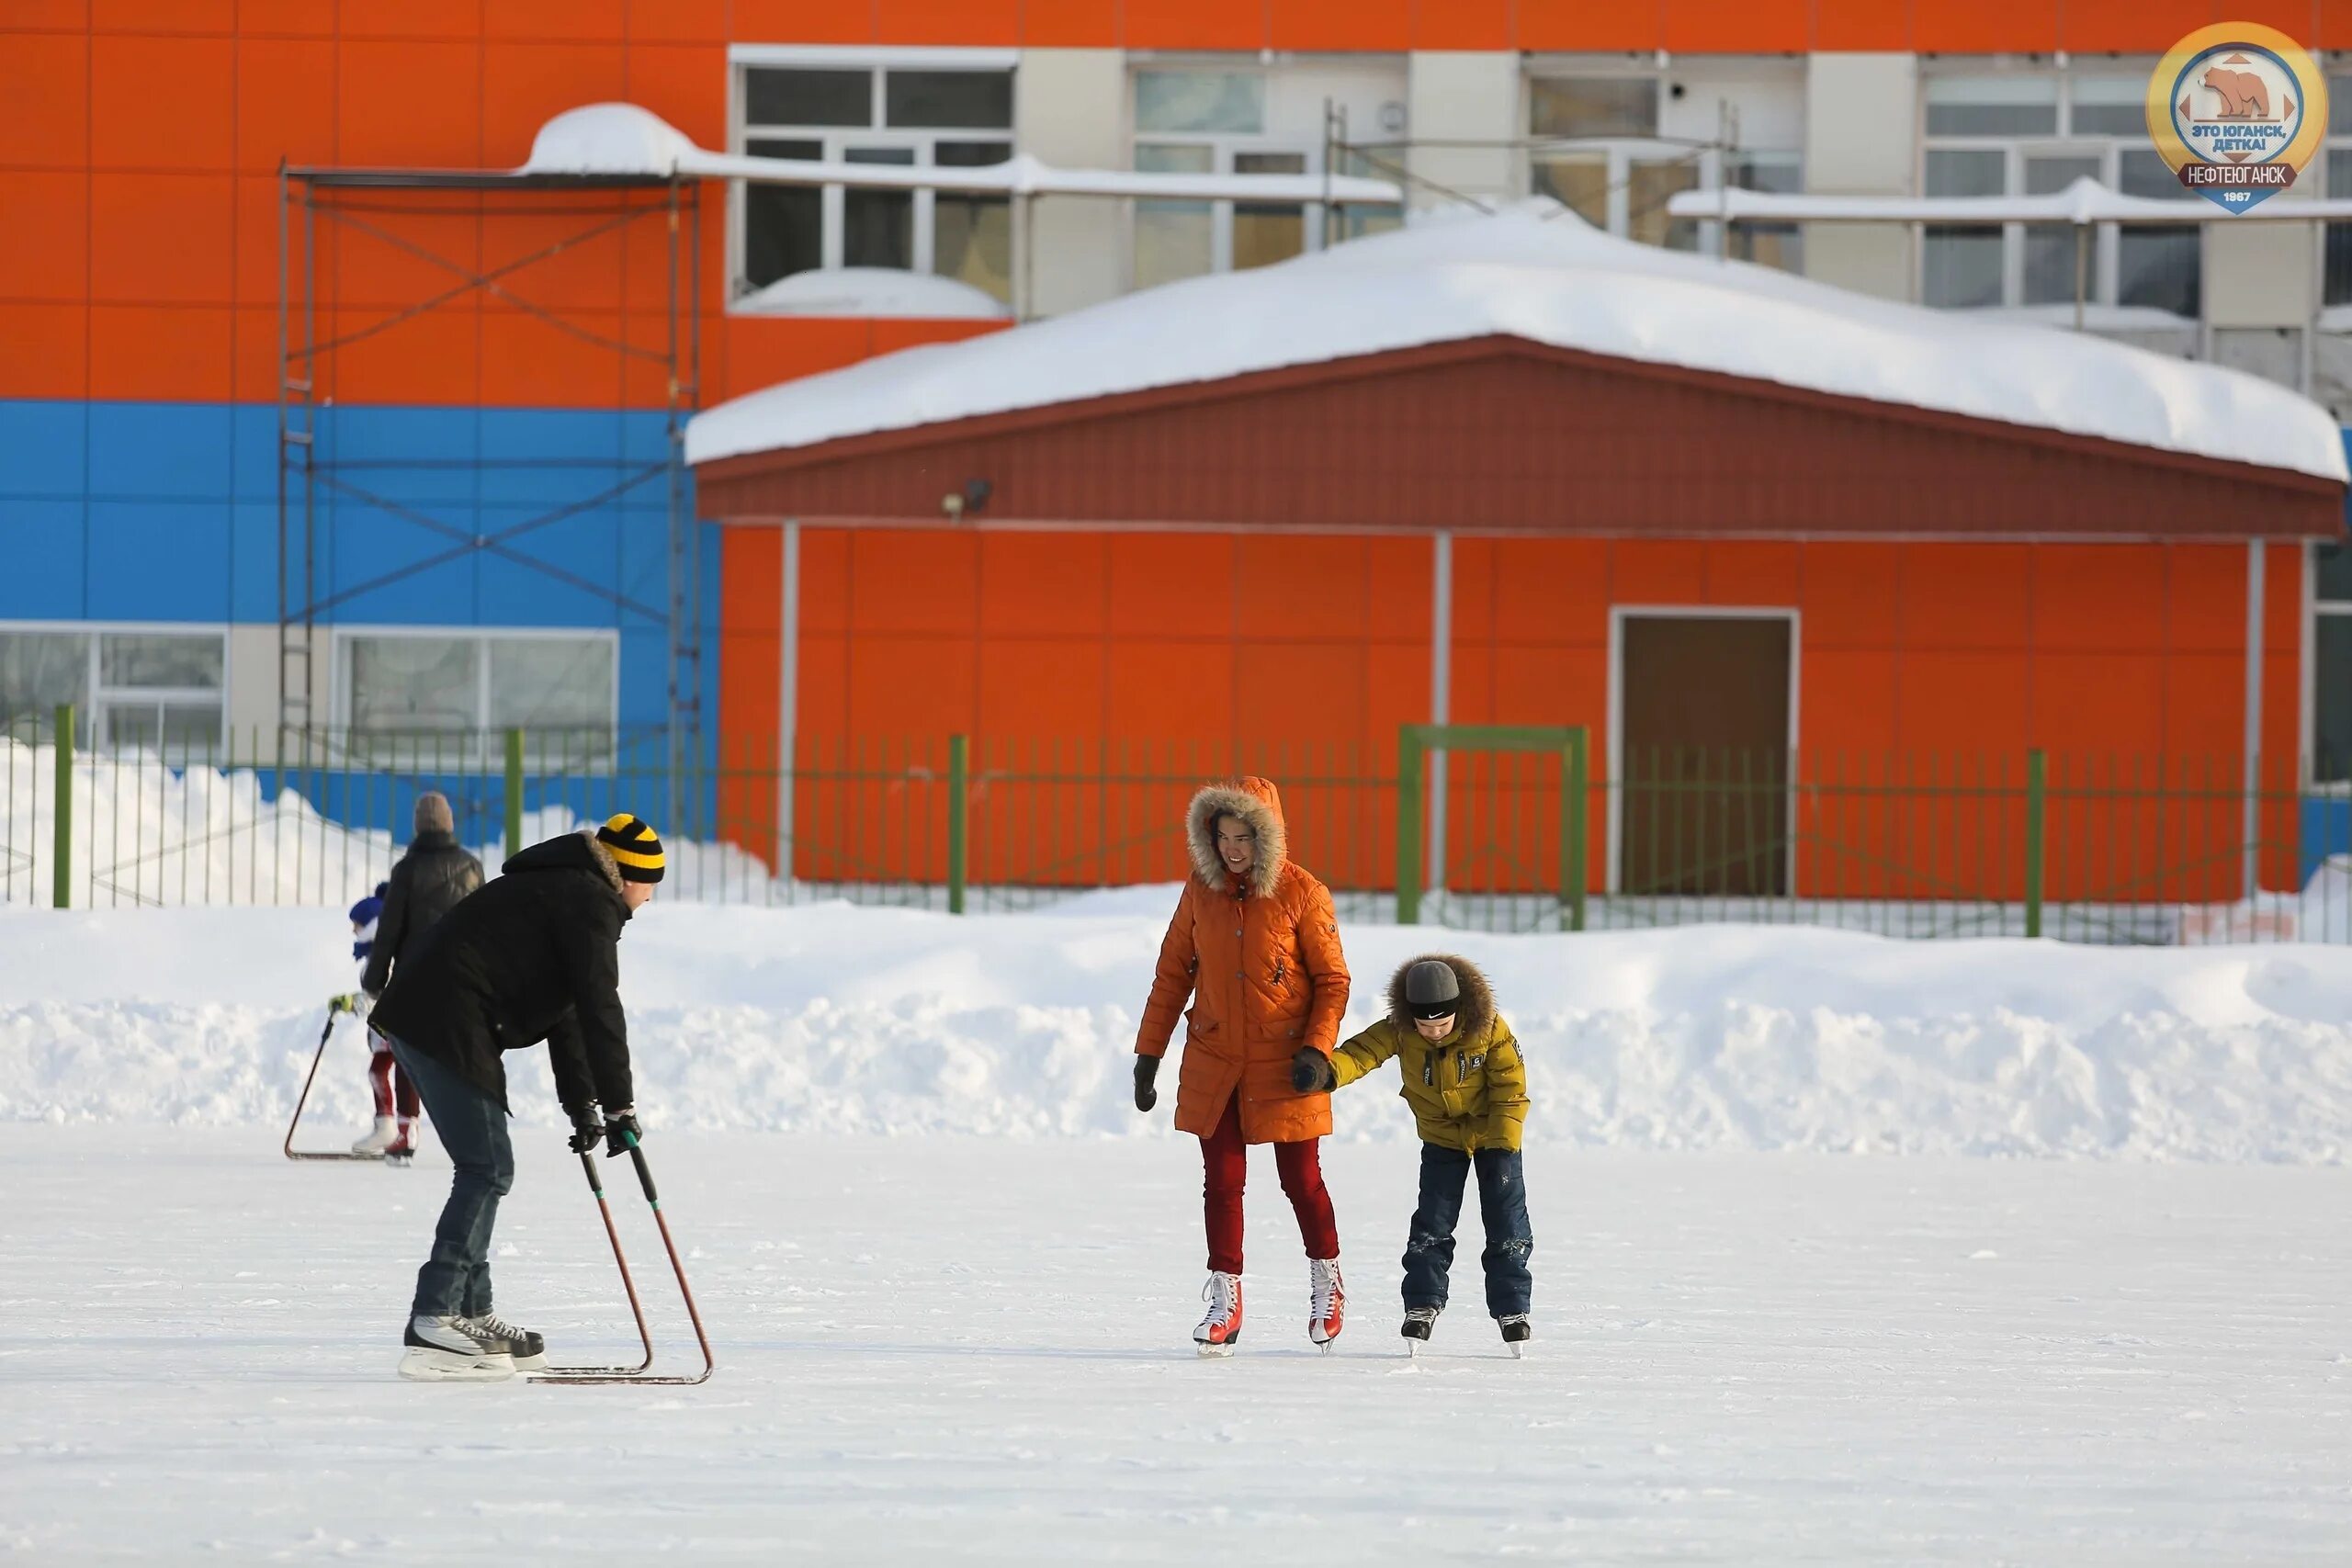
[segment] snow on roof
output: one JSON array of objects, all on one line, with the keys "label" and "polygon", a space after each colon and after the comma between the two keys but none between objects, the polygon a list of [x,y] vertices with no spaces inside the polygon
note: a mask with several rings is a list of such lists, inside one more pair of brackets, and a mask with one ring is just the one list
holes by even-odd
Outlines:
[{"label": "snow on roof", "polygon": [[813,270],[789,275],[736,301],[730,309],[737,314],[915,319],[1008,320],[1011,310],[984,290],[960,280],[897,268],[845,267]]},{"label": "snow on roof", "polygon": [[2292,199],[2234,209],[2194,198],[2168,199],[2124,195],[2083,175],[2060,191],[2044,195],[1979,197],[1844,196],[1806,193],[1768,193],[1729,187],[1677,193],[1668,200],[1668,214],[1679,218],[1758,222],[1808,221],[2059,222],[2081,225],[2107,222],[2172,225],[2252,220],[2305,221],[2352,217],[2352,199]]},{"label": "snow on roof", "polygon": [[1393,183],[1357,176],[1163,172],[1059,168],[1023,153],[986,165],[900,165],[726,154],[707,152],[650,111],[631,104],[605,103],[567,110],[545,123],[520,174],[740,179],[754,183],[967,191],[1027,197],[1057,195],[1201,200],[1327,201],[1340,205],[1398,206],[1402,190]]},{"label": "snow on roof", "polygon": [[1540,197],[1497,214],[1449,214],[1264,268],[1196,277],[967,342],[913,348],[752,393],[699,414],[686,430],[689,462],[807,446],[839,438],[1500,333],[1550,345],[2344,479],[2348,476],[2337,424],[2322,407],[2284,388],[2235,370],[2175,360],[2101,339],[2038,327],[1996,325],[1846,291],[1762,266],[1672,252],[1604,234]]}]

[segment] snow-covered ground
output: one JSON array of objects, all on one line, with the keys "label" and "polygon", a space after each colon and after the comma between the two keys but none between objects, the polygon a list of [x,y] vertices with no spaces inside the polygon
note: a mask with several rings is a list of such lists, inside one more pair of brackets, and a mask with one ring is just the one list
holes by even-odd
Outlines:
[{"label": "snow-covered ground", "polygon": [[[1807,929],[1712,928],[1572,937],[1505,937],[1353,926],[1342,933],[1359,983],[1351,1026],[1369,1022],[1392,967],[1431,944],[1464,951],[1487,966],[1527,1054],[1539,1136],[1551,1145],[1659,1148],[1913,1152],[2342,1163],[2352,1151],[2352,948],[2312,945],[2131,951],[2013,941],[1915,942]],[[630,926],[620,953],[643,1111],[655,1130],[1167,1136],[1167,1111],[1147,1122],[1128,1104],[1128,1051],[1173,888],[1101,894],[1069,913],[965,918],[841,906],[755,909],[656,904]],[[0,1120],[282,1125],[316,1044],[327,995],[352,986],[346,928],[334,909],[0,910]],[[359,1031],[348,1022],[328,1056],[314,1103],[323,1129],[356,1123],[365,1103]],[[1391,1093],[1369,1087],[1338,1098],[1340,1136],[1409,1140],[1412,1122]],[[515,1072],[515,1111],[530,1125],[560,1125],[541,1056],[527,1056]]]},{"label": "snow-covered ground", "polygon": [[[1191,1148],[1142,1141],[654,1135],[649,1145],[719,1361],[700,1389],[417,1386],[392,1378],[398,1320],[442,1190],[442,1168],[295,1167],[277,1157],[274,1129],[15,1128],[0,1144],[0,1545],[33,1562],[738,1562],[1430,1563],[1516,1557],[1589,1563],[2341,1564],[2352,1522],[2352,1170],[2316,1168],[1576,1151],[1539,1129],[1530,1164],[1540,1335],[1526,1362],[1506,1360],[1478,1307],[1474,1258],[1428,1361],[1396,1353],[1396,1268],[1414,1164],[1409,1147],[1359,1143],[1327,1151],[1351,1287],[1351,1328],[1328,1359],[1306,1344],[1304,1267],[1268,1161],[1251,1192],[1248,1328],[1232,1361],[1198,1362],[1183,1342],[1199,1307],[1197,1161]],[[627,1348],[626,1313],[580,1173],[552,1130],[525,1134],[496,1265],[501,1309],[548,1334],[558,1352],[609,1358]],[[693,1348],[639,1198],[615,1192],[668,1361],[688,1365]]]}]

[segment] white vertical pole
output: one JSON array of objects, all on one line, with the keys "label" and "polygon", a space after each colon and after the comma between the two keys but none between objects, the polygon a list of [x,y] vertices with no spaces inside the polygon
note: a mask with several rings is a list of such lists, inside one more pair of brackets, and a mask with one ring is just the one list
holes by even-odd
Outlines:
[{"label": "white vertical pole", "polygon": [[[1432,537],[1432,600],[1430,722],[1441,725],[1450,723],[1450,682],[1453,632],[1453,537],[1449,531],[1438,531]],[[1440,747],[1430,751],[1429,829],[1427,887],[1442,899],[1445,889],[1448,810],[1447,752]]]},{"label": "white vertical pole", "polygon": [[2258,890],[2258,758],[2262,731],[2266,549],[2265,541],[2256,537],[2248,544],[2245,684],[2244,710],[2243,894],[2250,901]]},{"label": "white vertical pole", "polygon": [[798,643],[800,611],[800,524],[788,520],[782,528],[782,574],[780,605],[780,657],[776,804],[776,859],[774,874],[789,885],[793,876],[793,840]]}]

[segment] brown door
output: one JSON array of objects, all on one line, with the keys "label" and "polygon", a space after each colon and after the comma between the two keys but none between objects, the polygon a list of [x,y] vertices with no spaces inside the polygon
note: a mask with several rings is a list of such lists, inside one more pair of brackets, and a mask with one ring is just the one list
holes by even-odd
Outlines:
[{"label": "brown door", "polygon": [[1771,897],[1788,892],[1790,682],[1793,629],[1786,618],[1628,615],[1622,625],[1622,755],[1613,769],[1623,784],[1618,886],[1625,893]]}]

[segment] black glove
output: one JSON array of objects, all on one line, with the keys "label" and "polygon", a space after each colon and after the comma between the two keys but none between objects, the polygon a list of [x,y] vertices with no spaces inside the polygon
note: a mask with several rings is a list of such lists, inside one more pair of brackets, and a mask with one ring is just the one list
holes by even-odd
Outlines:
[{"label": "black glove", "polygon": [[631,1108],[627,1108],[606,1119],[604,1130],[608,1157],[617,1157],[628,1153],[633,1143],[642,1143],[642,1130]]},{"label": "black glove", "polygon": [[1157,1096],[1154,1083],[1161,1058],[1153,1055],[1137,1054],[1134,1068],[1134,1099],[1136,1110],[1148,1113],[1156,1105]]},{"label": "black glove", "polygon": [[1295,1053],[1291,1063],[1290,1077],[1294,1089],[1302,1093],[1320,1091],[1329,1092],[1336,1088],[1336,1075],[1328,1057],[1312,1048],[1303,1047]]},{"label": "black glove", "polygon": [[603,1121],[593,1103],[570,1113],[574,1131],[568,1142],[569,1148],[575,1154],[591,1154],[604,1139]]}]

